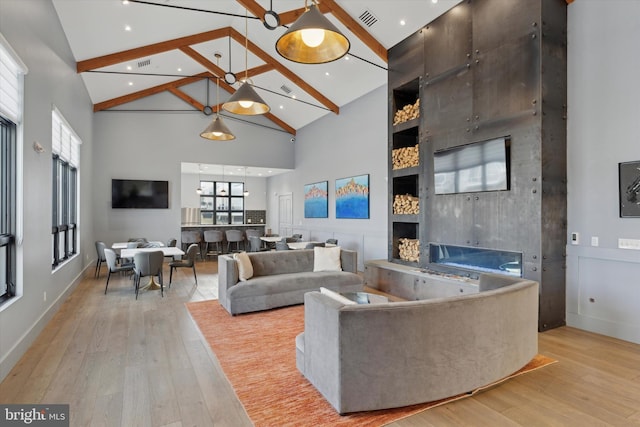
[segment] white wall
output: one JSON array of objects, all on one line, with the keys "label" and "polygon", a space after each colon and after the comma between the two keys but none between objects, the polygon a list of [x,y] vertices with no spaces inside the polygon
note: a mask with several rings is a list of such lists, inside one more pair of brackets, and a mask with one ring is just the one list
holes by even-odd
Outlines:
[{"label": "white wall", "polygon": [[[568,5],[568,232],[579,232],[580,240],[578,245],[567,244],[567,323],[572,326],[640,343],[640,252],[618,248],[618,238],[640,239],[640,218],[619,218],[618,163],[640,160],[640,141],[638,135],[640,84],[637,74],[640,67],[637,42],[640,37],[640,1],[618,0],[580,0]],[[598,237],[599,246],[591,246],[591,238]]]},{"label": "white wall", "polygon": [[[119,112],[112,111],[95,113],[95,163],[93,179],[96,239],[112,242],[135,236],[142,236],[154,240],[164,241],[172,237],[179,239],[180,233],[182,197],[181,162],[285,168],[294,168],[293,148],[288,134],[236,121],[225,121],[237,138],[232,141],[212,141],[201,138],[199,134],[212,118],[199,113]],[[169,180],[170,209],[111,209],[111,178]],[[171,95],[157,95],[127,106],[132,109],[163,109],[176,99]],[[260,197],[257,188],[253,197]],[[250,200],[249,207],[254,205]]]},{"label": "white wall", "polygon": [[[93,240],[93,217],[90,203],[92,183],[92,107],[81,77],[75,72],[75,63],[51,2],[40,0],[0,0],[0,31],[30,70],[25,79],[24,137],[17,142],[22,145],[23,161],[19,164],[23,189],[22,209],[23,213],[23,230],[18,232],[18,297],[0,308],[0,380],[6,376],[78,281],[83,269],[96,256]],[[52,273],[51,196],[51,126],[52,106],[56,106],[82,140],[80,175],[80,216],[79,220],[80,246],[78,255]],[[40,155],[32,149],[33,141],[39,142],[45,149]]]},{"label": "white wall", "polygon": [[[359,251],[359,269],[363,271],[363,262],[372,259],[387,259],[388,200],[387,177],[387,107],[388,101],[386,85],[341,108],[340,115],[329,115],[299,130],[295,143],[295,171],[269,178],[267,188],[267,227],[278,233],[278,195],[288,193],[293,194],[293,231],[302,233],[305,239],[322,240],[329,238],[338,238],[340,246]],[[335,179],[363,174],[370,174],[370,219],[335,219]],[[304,185],[328,180],[329,200],[329,215],[327,219],[304,219]]]}]

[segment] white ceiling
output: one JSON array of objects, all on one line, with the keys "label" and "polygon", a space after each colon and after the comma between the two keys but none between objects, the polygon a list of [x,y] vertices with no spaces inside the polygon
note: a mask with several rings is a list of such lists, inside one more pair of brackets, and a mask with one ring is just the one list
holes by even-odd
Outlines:
[{"label": "white ceiling", "polygon": [[[149,0],[142,3],[134,2],[124,5],[121,0],[52,0],[76,61],[81,61],[165,41],[226,27],[232,27],[243,36],[246,25],[249,40],[318,91],[334,104],[340,107],[387,83],[386,63],[330,13],[326,15],[351,41],[350,55],[342,59],[322,65],[306,65],[294,63],[279,56],[275,49],[276,40],[286,29],[282,26],[270,32],[259,19],[245,19],[245,8],[236,0]],[[180,50],[171,50],[163,53],[151,55],[82,73],[82,77],[94,104],[98,103],[207,71],[204,67]],[[336,0],[337,4],[365,29],[386,49],[391,47],[457,4],[460,0],[373,0]],[[272,70],[252,78],[257,91],[270,106],[272,114],[296,130],[332,112],[278,71]],[[240,79],[246,69],[244,43],[239,43],[229,37],[218,39],[190,46],[215,64],[214,52],[221,52],[220,68],[234,72]],[[210,86],[209,102],[206,93],[206,82],[200,80],[182,89],[203,105],[215,105],[215,85]],[[304,0],[257,0],[258,4],[268,11],[272,5],[274,12],[280,13],[304,7]],[[249,69],[266,63],[250,51],[246,60]],[[366,10],[378,20],[369,28],[358,18]],[[224,102],[230,94],[220,88],[220,102]],[[197,108],[184,102],[183,108],[198,114]],[[280,87],[284,85],[292,91],[287,96]],[[127,109],[131,105],[121,104],[113,109]],[[237,16],[221,15],[210,11],[229,13]],[[139,66],[138,62],[150,60],[150,64]]]},{"label": "white ceiling", "polygon": [[[282,58],[275,50],[276,39],[287,30],[282,26],[273,31],[269,30],[257,19],[245,19],[245,9],[237,0],[141,0],[124,5],[121,0],[52,0],[76,61],[82,61],[230,26],[243,36],[246,31],[249,40],[316,90],[332,103],[341,107],[385,84],[387,80],[386,63],[351,31],[331,14],[324,15],[346,35],[351,44],[349,56],[327,64],[313,65],[298,64]],[[205,67],[180,50],[171,50],[81,73],[93,105],[207,71]],[[337,4],[387,50],[457,4],[461,0],[334,0]],[[253,77],[253,82],[259,95],[270,105],[272,114],[295,131],[331,112],[327,107],[280,72],[273,70]],[[261,58],[246,50],[244,44],[226,37],[190,46],[215,65],[215,51],[223,54],[218,65],[225,71],[231,71],[241,78],[245,70],[266,64]],[[216,105],[216,90],[213,82],[209,87],[209,95],[204,79],[178,88],[203,105]],[[304,7],[304,0],[256,0],[260,7],[280,13]],[[181,167],[184,173],[198,173],[199,167],[203,167],[203,173],[222,174],[222,165],[185,164]],[[249,167],[246,176],[270,176],[288,171]],[[177,98],[174,106],[196,114],[204,114],[194,106]],[[371,26],[365,25],[359,18],[366,11],[378,20]],[[135,109],[134,103],[124,103],[110,108],[118,110]],[[223,102],[231,95],[220,86],[219,102]],[[292,91],[288,95],[280,88],[284,85]],[[242,116],[243,120],[252,122],[252,116]],[[270,126],[282,129],[275,121]],[[148,65],[139,64],[148,60]]]}]

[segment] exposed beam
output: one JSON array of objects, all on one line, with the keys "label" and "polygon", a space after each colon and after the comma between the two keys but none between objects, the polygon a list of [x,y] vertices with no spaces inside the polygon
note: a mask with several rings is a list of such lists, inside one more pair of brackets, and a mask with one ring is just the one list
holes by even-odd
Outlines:
[{"label": "exposed beam", "polygon": [[322,0],[321,4],[329,8],[330,12],[344,25],[353,33],[368,47],[386,63],[388,62],[387,49],[382,45],[367,31],[364,28],[333,0]]},{"label": "exposed beam", "polygon": [[182,91],[174,87],[169,87],[167,90],[176,96],[197,109],[201,111],[203,111],[204,107],[204,105]]},{"label": "exposed beam", "polygon": [[205,57],[192,48],[188,46],[182,46],[178,49],[187,55],[211,72],[214,76],[223,77],[225,73],[225,71]]},{"label": "exposed beam", "polygon": [[145,97],[157,94],[170,89],[193,83],[207,77],[211,73],[205,72],[197,75],[181,79],[176,81],[163,84],[139,91],[101,102],[94,105],[93,111],[96,112],[108,109],[120,105],[144,98]]},{"label": "exposed beam", "polygon": [[[336,114],[339,114],[339,107],[327,98],[317,90],[305,81],[269,55],[248,39],[247,44],[247,48],[254,54],[268,64],[270,64],[278,71],[318,101]],[[239,43],[245,44],[245,36],[232,28],[230,30],[230,36]]]},{"label": "exposed beam", "polygon": [[125,62],[151,55],[162,53],[172,50],[179,49],[180,47],[192,45],[209,41],[228,36],[230,27],[227,27],[215,30],[161,42],[141,47],[114,53],[77,62],[77,72],[79,73]]}]

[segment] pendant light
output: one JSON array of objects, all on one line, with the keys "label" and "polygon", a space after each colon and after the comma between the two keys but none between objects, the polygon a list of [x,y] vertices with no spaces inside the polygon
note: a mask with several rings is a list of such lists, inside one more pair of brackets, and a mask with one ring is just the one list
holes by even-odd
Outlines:
[{"label": "pendant light", "polygon": [[198,187],[196,188],[196,192],[199,196],[200,195],[204,192],[203,191],[201,187],[201,166],[202,165],[198,164],[199,173],[198,174],[198,179],[199,177],[198,183]]},{"label": "pendant light", "polygon": [[[226,196],[227,195],[226,186],[227,185],[225,185],[220,192],[221,197],[222,196]],[[222,167],[223,172],[222,175],[223,176],[222,181],[223,184],[227,184],[226,183],[224,179],[224,164]]]},{"label": "pendant light", "polygon": [[[199,135],[206,139],[221,141],[232,140],[236,138],[226,126],[219,115],[219,77],[216,77],[216,116],[206,129]],[[219,68],[219,60],[222,55],[218,51],[214,54],[217,59],[217,64]],[[207,89],[209,84],[209,79],[207,79]]]},{"label": "pendant light", "polygon": [[252,82],[248,77],[248,14],[247,9],[245,9],[245,76],[240,87],[222,106],[223,109],[231,113],[242,115],[256,115],[268,113],[271,109],[266,103],[255,91],[251,86]]},{"label": "pendant light", "polygon": [[311,0],[311,6],[307,7],[307,0],[305,0],[305,11],[276,42],[276,50],[283,57],[294,62],[309,64],[319,64],[334,61],[342,57],[348,53],[350,46],[350,42],[318,9],[316,0]]},{"label": "pendant light", "polygon": [[250,194],[246,187],[246,175],[247,167],[245,167],[244,170],[244,177],[243,188],[244,186],[243,196],[246,197]]}]

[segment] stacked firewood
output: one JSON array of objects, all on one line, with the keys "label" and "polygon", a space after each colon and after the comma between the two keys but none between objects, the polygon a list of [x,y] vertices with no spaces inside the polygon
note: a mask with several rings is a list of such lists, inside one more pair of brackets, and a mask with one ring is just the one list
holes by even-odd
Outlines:
[{"label": "stacked firewood", "polygon": [[419,113],[420,107],[420,98],[413,104],[409,104],[405,105],[402,109],[397,110],[394,116],[393,124],[394,126],[399,124],[419,117],[420,111]]},{"label": "stacked firewood", "polygon": [[400,238],[398,247],[399,255],[400,259],[413,262],[418,262],[420,253],[419,248],[419,240],[415,239],[404,238]]},{"label": "stacked firewood", "polygon": [[392,164],[393,169],[401,169],[410,167],[414,167],[419,165],[419,144],[414,145],[416,146],[410,147],[405,147],[392,150]]},{"label": "stacked firewood", "polygon": [[419,198],[408,194],[404,195],[395,195],[393,205],[393,213],[397,215],[408,214],[419,214]]}]

